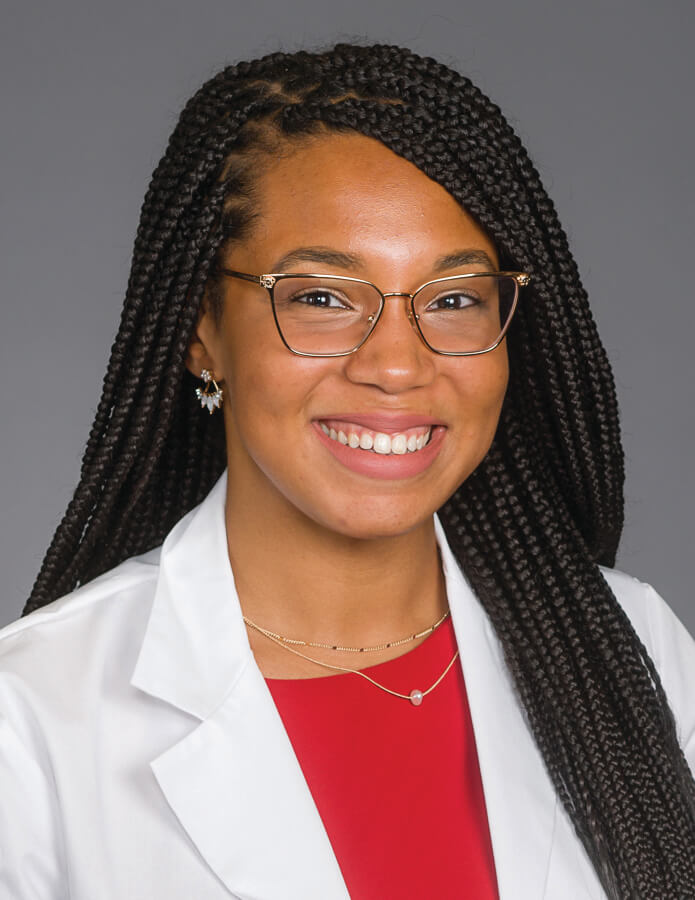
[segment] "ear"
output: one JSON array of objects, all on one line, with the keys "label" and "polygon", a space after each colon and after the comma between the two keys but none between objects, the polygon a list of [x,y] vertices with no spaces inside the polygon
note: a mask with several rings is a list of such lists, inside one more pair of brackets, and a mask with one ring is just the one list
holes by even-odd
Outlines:
[{"label": "ear", "polygon": [[195,328],[191,336],[185,360],[186,368],[199,379],[202,369],[208,369],[218,381],[222,381],[221,370],[217,357],[216,348],[219,337],[219,330],[214,320],[211,303],[206,289],[201,303]]}]

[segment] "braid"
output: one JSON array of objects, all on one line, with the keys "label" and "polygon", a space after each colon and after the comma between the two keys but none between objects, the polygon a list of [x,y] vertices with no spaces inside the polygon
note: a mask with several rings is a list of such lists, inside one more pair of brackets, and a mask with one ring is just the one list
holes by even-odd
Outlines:
[{"label": "braid", "polygon": [[187,103],[143,203],[123,312],[75,493],[49,547],[23,614],[29,613],[129,557],[158,545],[175,522],[205,497],[227,463],[221,417],[201,416],[184,359],[206,287],[219,315],[214,266],[224,245],[243,238],[254,218],[254,182],[264,157],[279,145],[322,132],[358,132],[378,140],[443,186],[486,230],[498,248],[504,268],[529,271],[534,278],[507,337],[511,376],[495,441],[485,460],[439,511],[448,539],[493,625],[547,770],[608,895],[613,898],[671,898],[695,895],[695,784],[678,743],[674,721],[655,667],[596,564],[613,565],[623,523],[623,461],[614,381],[567,240],[534,166],[498,108],[466,78],[432,60],[393,46],[340,44],[323,53],[278,53],[223,69]]}]

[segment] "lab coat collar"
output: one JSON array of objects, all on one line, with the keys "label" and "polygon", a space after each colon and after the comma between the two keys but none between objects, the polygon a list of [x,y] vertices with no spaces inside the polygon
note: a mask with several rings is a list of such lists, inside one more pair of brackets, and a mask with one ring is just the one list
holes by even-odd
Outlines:
[{"label": "lab coat collar", "polygon": [[[200,720],[188,735],[149,763],[169,805],[211,869],[234,897],[270,900],[344,900],[348,894],[333,850],[270,692],[251,652],[229,561],[225,521],[226,471],[200,506],[191,511],[169,533],[162,548],[159,575],[149,620],[131,684]],[[497,638],[447,543],[439,520],[435,526],[474,729],[501,900],[543,897],[555,812],[555,796],[514,694]]]},{"label": "lab coat collar", "polygon": [[182,518],[168,534],[162,546],[159,572],[152,609],[131,684],[203,720],[216,710],[245,668],[253,659],[236,593],[228,552],[225,518],[226,469],[203,501]]}]

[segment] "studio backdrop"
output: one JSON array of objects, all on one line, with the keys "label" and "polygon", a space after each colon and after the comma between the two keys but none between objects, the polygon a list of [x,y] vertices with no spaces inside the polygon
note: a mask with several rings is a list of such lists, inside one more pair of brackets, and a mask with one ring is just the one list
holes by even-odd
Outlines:
[{"label": "studio backdrop", "polygon": [[68,0],[55,4],[6,1],[0,38],[1,104],[1,248],[0,395],[1,625],[19,616],[53,533],[77,483],[81,455],[96,408],[125,289],[139,209],[150,176],[185,99],[220,66],[278,49],[315,49],[339,39],[401,44],[432,56],[468,75],[500,105],[531,152],[567,231],[616,375],[626,453],[626,527],[617,567],[652,583],[694,633],[695,599],[692,586],[695,419],[693,405],[695,311],[693,141],[693,14],[688,0],[590,0],[581,4],[568,0],[490,0],[484,3],[363,0],[329,6],[317,0],[237,2],[233,0],[124,0],[118,4]]}]

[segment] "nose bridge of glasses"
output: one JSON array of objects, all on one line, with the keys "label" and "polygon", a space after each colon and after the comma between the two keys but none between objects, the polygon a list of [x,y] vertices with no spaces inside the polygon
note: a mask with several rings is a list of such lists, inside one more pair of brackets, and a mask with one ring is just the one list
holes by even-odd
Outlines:
[{"label": "nose bridge of glasses", "polygon": [[394,291],[390,292],[383,292],[382,295],[385,300],[391,298],[407,298],[410,302],[406,308],[406,314],[412,325],[413,323],[413,317],[412,302],[415,295],[408,292],[402,291]]},{"label": "nose bridge of glasses", "polygon": [[[394,291],[390,292],[379,292],[384,299],[385,300],[391,298],[407,298],[412,303],[414,295],[408,292],[402,291]],[[406,310],[408,319],[412,319],[412,311],[410,303]],[[375,316],[371,315],[369,318],[370,322],[374,320]],[[380,317],[381,313],[383,312],[384,304],[379,314],[376,318]]]},{"label": "nose bridge of glasses", "polygon": [[[412,306],[413,297],[414,295],[404,291],[382,292],[381,295],[384,299],[379,311],[375,314],[368,316],[368,320],[370,327],[368,338],[373,333],[379,320],[383,318],[386,308],[385,300],[391,298],[402,298],[407,301],[404,311],[409,324],[417,336],[422,340],[422,336],[415,321],[418,317],[414,313]],[[393,339],[392,331],[389,339]],[[391,330],[393,324],[388,326]],[[387,318],[391,318],[387,312]]]},{"label": "nose bridge of glasses", "polygon": [[383,292],[382,295],[385,299],[393,297],[406,297],[412,301],[414,294],[403,291],[394,291],[392,292]]}]

